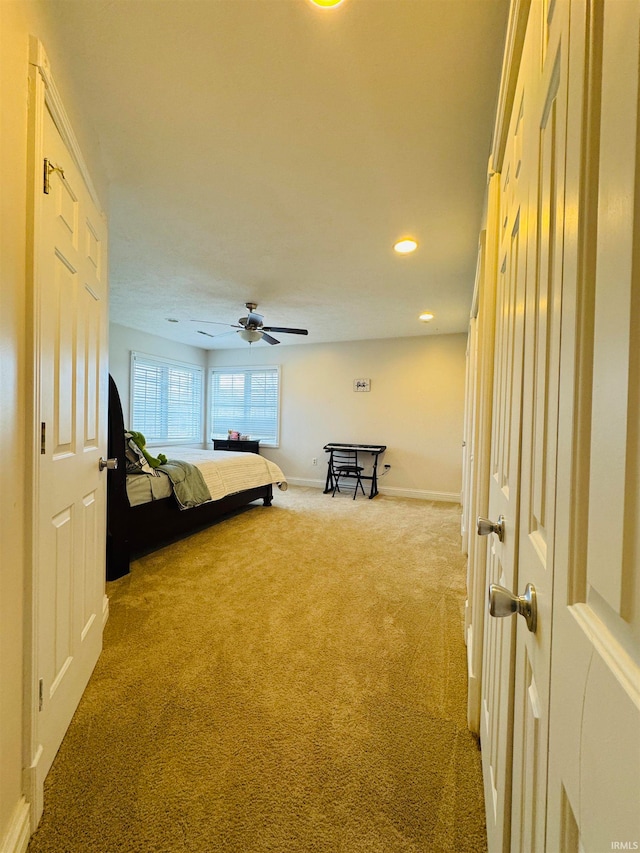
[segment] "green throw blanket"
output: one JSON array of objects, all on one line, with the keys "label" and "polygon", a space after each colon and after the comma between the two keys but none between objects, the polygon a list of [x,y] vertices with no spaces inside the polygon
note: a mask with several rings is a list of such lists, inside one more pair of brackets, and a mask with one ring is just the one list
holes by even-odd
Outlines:
[{"label": "green throw blanket", "polygon": [[199,469],[190,463],[178,460],[169,460],[156,469],[166,473],[172,482],[174,493],[181,509],[187,509],[211,500],[210,492]]}]

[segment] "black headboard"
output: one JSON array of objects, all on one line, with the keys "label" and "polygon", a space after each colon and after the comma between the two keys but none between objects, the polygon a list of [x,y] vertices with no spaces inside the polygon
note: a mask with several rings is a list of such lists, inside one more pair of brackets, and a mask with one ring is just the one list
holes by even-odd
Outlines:
[{"label": "black headboard", "polygon": [[108,414],[108,457],[118,459],[117,469],[107,470],[107,580],[114,580],[129,572],[129,538],[128,534],[129,516],[129,505],[126,487],[125,431],[122,408],[119,393],[113,378],[109,375]]},{"label": "black headboard", "polygon": [[119,475],[115,478],[125,483],[126,479],[125,454],[125,428],[120,397],[117,387],[111,375],[109,375],[108,414],[108,458],[118,458],[118,468],[113,471]]}]

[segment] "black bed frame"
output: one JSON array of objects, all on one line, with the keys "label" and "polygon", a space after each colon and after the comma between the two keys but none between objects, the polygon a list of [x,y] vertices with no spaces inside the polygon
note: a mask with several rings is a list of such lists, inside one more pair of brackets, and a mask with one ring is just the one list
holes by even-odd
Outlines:
[{"label": "black bed frame", "polygon": [[180,510],[174,496],[133,507],[129,503],[126,491],[125,429],[120,396],[114,381],[110,375],[109,379],[108,428],[108,457],[118,459],[118,467],[108,471],[107,500],[107,540],[106,571],[107,581],[116,580],[129,572],[130,561],[132,557],[151,551],[204,527],[236,510],[261,499],[266,507],[271,505],[273,495],[272,484],[244,491],[186,510]]}]

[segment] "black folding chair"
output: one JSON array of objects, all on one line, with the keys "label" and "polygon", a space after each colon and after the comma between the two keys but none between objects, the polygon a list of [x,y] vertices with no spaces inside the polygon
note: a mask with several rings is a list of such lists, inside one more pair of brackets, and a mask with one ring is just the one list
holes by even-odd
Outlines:
[{"label": "black folding chair", "polygon": [[347,481],[355,481],[353,499],[355,499],[359,486],[364,496],[365,493],[361,477],[364,467],[358,464],[358,451],[354,449],[333,449],[331,452],[331,472],[334,486],[332,496],[335,496],[336,491],[340,492],[340,483]]}]

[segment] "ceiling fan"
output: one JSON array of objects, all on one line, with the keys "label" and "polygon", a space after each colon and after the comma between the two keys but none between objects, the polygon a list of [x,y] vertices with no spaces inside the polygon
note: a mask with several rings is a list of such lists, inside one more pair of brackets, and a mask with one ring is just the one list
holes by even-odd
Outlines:
[{"label": "ceiling fan", "polygon": [[[237,324],[224,324],[213,321],[191,321],[195,322],[231,326],[239,336],[250,344],[262,339],[272,346],[281,342],[270,335],[269,332],[303,335],[307,335],[309,330],[303,329],[270,326],[266,328],[263,324],[263,316],[254,312],[258,304],[249,302],[245,304],[248,311],[247,316],[239,319]],[[225,334],[232,334],[232,332],[223,333],[219,335],[212,335],[204,331],[198,330],[198,333],[211,337],[219,337]]]}]

